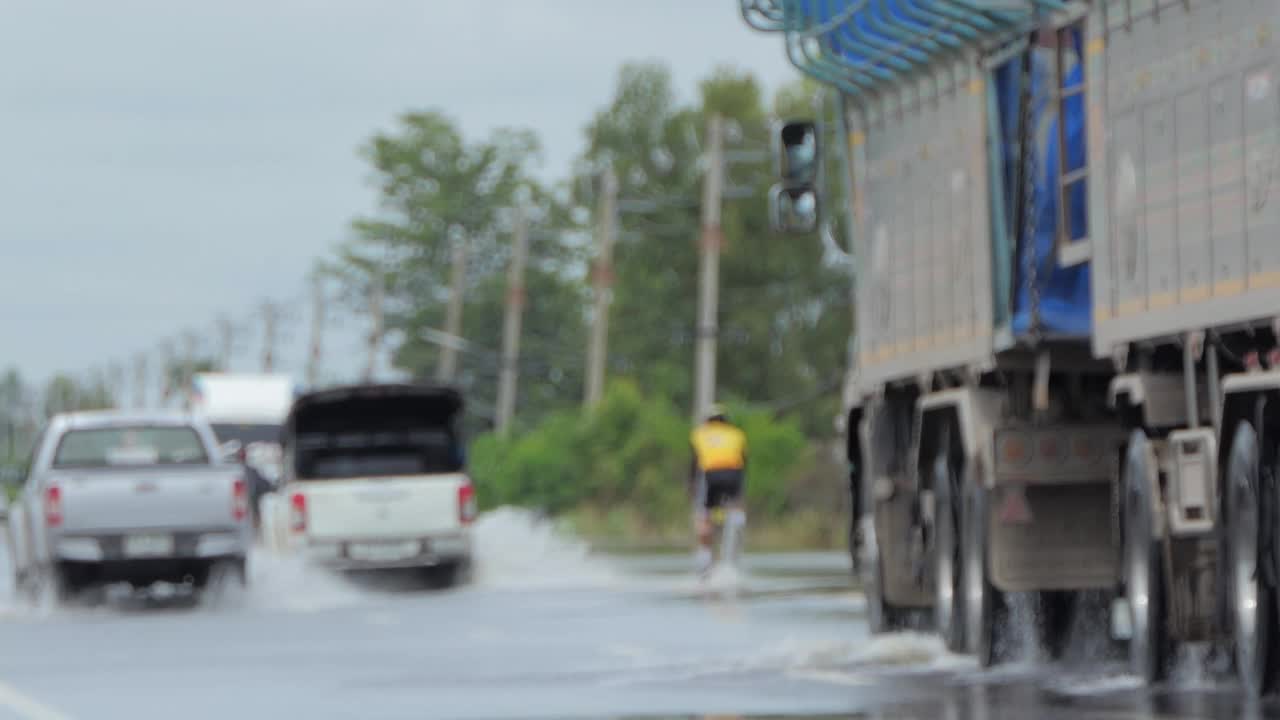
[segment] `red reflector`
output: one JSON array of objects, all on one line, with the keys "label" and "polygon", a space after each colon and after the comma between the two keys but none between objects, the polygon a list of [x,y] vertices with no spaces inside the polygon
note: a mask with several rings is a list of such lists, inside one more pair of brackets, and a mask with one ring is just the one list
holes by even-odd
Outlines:
[{"label": "red reflector", "polygon": [[1017,486],[1005,487],[1003,495],[1003,500],[999,514],[1000,521],[1007,524],[1028,524],[1034,520],[1026,497],[1024,488]]},{"label": "red reflector", "polygon": [[477,513],[477,504],[474,487],[469,480],[458,488],[459,514],[459,520],[461,524],[469,524],[475,520]]},{"label": "red reflector", "polygon": [[290,499],[290,526],[293,532],[305,532],[307,527],[307,515],[306,496],[299,492],[295,492]]},{"label": "red reflector", "polygon": [[51,485],[45,490],[44,505],[45,519],[47,527],[57,527],[61,525],[63,520],[62,497],[60,486],[55,485]]},{"label": "red reflector", "polygon": [[232,487],[232,515],[234,520],[241,521],[247,517],[249,504],[247,492],[247,484],[243,478],[238,477],[234,479]]}]

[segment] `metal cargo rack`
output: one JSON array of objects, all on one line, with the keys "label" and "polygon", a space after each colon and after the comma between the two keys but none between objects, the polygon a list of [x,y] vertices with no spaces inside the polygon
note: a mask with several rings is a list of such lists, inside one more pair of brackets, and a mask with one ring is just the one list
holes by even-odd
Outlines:
[{"label": "metal cargo rack", "polygon": [[[838,148],[852,158],[851,201],[855,216],[853,245],[858,262],[857,395],[873,390],[878,385],[950,369],[991,367],[998,353],[1029,341],[1033,345],[1059,339],[1043,332],[1015,339],[1012,328],[1015,245],[1023,229],[1021,195],[1005,182],[1006,150],[993,138],[1001,137],[999,99],[990,71],[1022,56],[1035,29],[1054,27],[1060,34],[1086,14],[1087,4],[1072,0],[740,0],[741,15],[754,28],[785,34],[788,58],[803,73],[842,93],[848,142]],[[917,210],[895,207],[902,195],[928,199],[921,208],[935,218],[921,222]],[[1034,177],[1034,165],[1008,180],[1025,185],[1024,177]],[[1058,190],[1064,195],[1084,178],[1069,177]],[[939,217],[955,232],[942,232]],[[1056,98],[1060,105],[1077,89]],[[976,212],[955,215],[967,205]]]},{"label": "metal cargo rack", "polygon": [[1051,0],[740,0],[741,13],[750,26],[760,30],[785,33],[787,56],[796,67],[814,79],[837,88],[858,103],[874,99],[889,88],[903,84],[909,78],[969,50],[997,51],[1034,29],[1040,19],[1054,12],[1071,12],[1079,3]]}]

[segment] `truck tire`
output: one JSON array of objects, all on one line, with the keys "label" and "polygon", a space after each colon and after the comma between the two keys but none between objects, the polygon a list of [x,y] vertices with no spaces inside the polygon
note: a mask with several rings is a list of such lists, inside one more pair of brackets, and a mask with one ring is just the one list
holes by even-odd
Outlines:
[{"label": "truck tire", "polygon": [[1274,688],[1277,662],[1275,603],[1275,590],[1267,582],[1263,569],[1264,547],[1263,499],[1272,495],[1263,486],[1264,476],[1261,472],[1261,441],[1253,422],[1241,421],[1234,432],[1227,466],[1226,495],[1228,578],[1228,599],[1236,668],[1242,685],[1249,696],[1259,696]]},{"label": "truck tire", "polygon": [[867,607],[867,621],[871,634],[883,634],[903,629],[906,625],[906,611],[891,604],[884,597],[881,561],[878,549],[867,559],[865,591]]},{"label": "truck tire", "polygon": [[986,559],[987,526],[989,517],[988,492],[978,481],[963,485],[963,530],[961,534],[963,561],[961,567],[964,596],[963,601],[965,633],[968,649],[975,654],[981,667],[988,668],[998,661],[996,638],[997,616],[1003,605],[999,592],[991,585]]},{"label": "truck tire", "polygon": [[1143,430],[1135,430],[1131,435],[1126,454],[1122,483],[1122,498],[1124,518],[1123,571],[1132,635],[1129,641],[1129,661],[1131,672],[1147,683],[1158,682],[1166,676],[1173,649],[1169,639],[1166,619],[1165,578],[1160,542],[1151,536],[1155,518],[1152,506],[1156,477],[1149,440]]},{"label": "truck tire", "polygon": [[934,541],[935,545],[935,587],[934,620],[937,631],[950,652],[964,652],[964,627],[962,565],[959,537],[959,512],[954,496],[954,488],[960,487],[953,464],[950,459],[949,444],[944,442],[933,467],[933,488],[935,503]]}]

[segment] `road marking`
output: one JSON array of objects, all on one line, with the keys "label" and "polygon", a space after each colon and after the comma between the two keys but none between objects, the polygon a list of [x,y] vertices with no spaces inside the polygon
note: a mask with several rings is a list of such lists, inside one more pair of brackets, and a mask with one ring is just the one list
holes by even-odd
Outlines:
[{"label": "road marking", "polygon": [[12,686],[0,681],[0,708],[6,708],[14,712],[24,720],[71,720],[70,716],[66,715],[52,707],[22,693]]},{"label": "road marking", "polygon": [[863,675],[844,672],[813,670],[794,670],[784,673],[788,678],[848,686],[865,686],[874,684],[874,680]]}]

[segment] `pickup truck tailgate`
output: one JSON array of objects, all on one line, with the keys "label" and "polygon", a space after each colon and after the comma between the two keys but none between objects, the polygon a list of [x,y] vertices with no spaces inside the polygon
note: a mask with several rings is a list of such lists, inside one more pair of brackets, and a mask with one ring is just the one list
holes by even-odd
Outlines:
[{"label": "pickup truck tailgate", "polygon": [[61,491],[62,532],[72,532],[183,528],[224,528],[240,525],[234,516],[233,482],[240,475],[232,468],[203,466],[100,469],[64,472],[54,480]]},{"label": "pickup truck tailgate", "polygon": [[290,489],[293,494],[301,493],[306,500],[307,533],[312,539],[335,540],[416,537],[457,531],[461,528],[459,492],[468,479],[460,474],[442,475],[392,476],[366,479],[338,479],[297,483]]}]

